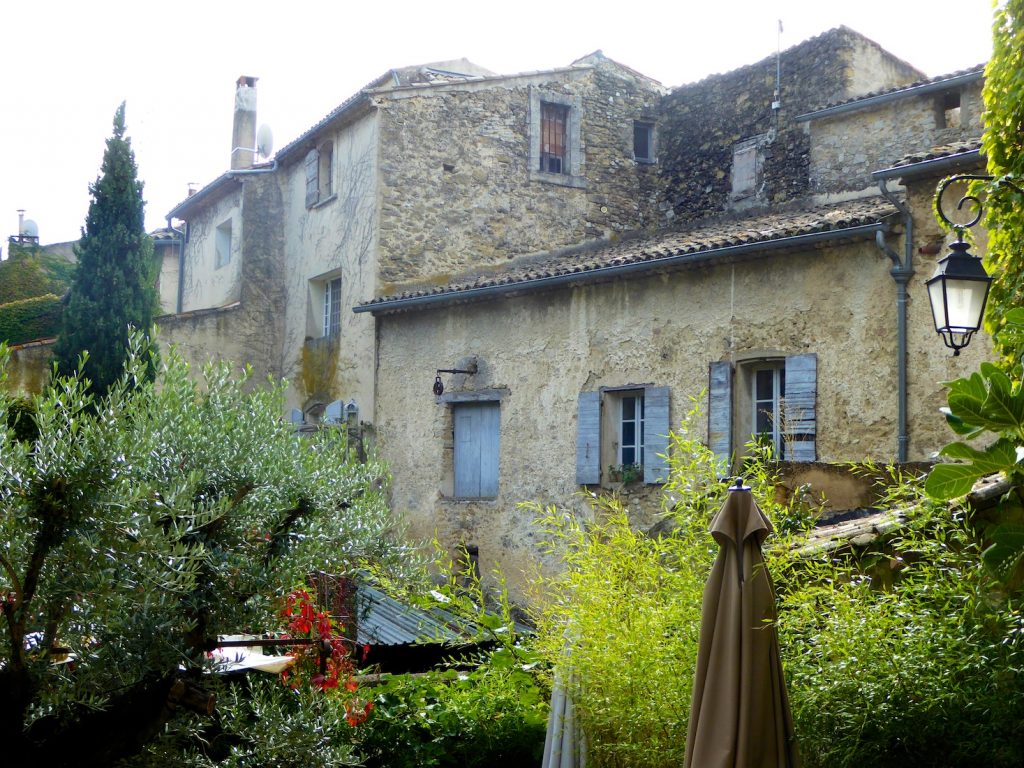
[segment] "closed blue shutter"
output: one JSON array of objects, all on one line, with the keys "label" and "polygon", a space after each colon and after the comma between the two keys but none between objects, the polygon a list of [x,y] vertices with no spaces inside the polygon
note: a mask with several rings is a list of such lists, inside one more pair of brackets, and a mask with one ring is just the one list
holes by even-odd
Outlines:
[{"label": "closed blue shutter", "polygon": [[578,403],[576,470],[576,483],[582,485],[600,483],[600,418],[601,396],[598,391],[580,393]]},{"label": "closed blue shutter", "polygon": [[646,387],[644,394],[645,401],[644,448],[644,482],[648,484],[663,483],[667,480],[669,470],[667,456],[669,447],[670,415],[669,411],[670,399],[668,387]]},{"label": "closed blue shutter", "polygon": [[786,450],[785,459],[793,461],[816,461],[816,354],[801,354],[787,357],[785,361],[785,392],[783,408],[783,422],[785,430]]},{"label": "closed blue shutter", "polygon": [[729,361],[711,363],[709,374],[708,442],[709,447],[720,461],[725,463],[724,470],[728,473],[732,459],[731,435],[732,431],[732,366]]},{"label": "closed blue shutter", "polygon": [[484,402],[453,405],[454,439],[454,492],[456,497],[466,498],[493,497],[497,495],[498,489],[499,444],[500,430],[500,407],[498,403]]}]

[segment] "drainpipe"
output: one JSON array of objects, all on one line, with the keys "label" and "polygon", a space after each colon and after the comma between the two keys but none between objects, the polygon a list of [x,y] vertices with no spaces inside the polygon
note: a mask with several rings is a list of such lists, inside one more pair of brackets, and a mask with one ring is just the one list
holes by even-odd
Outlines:
[{"label": "drainpipe", "polygon": [[[169,215],[166,220],[167,222],[167,228],[178,236],[179,249],[178,260],[178,275],[176,305],[176,314],[181,314],[183,310],[184,274],[185,253],[186,235],[185,231],[175,230],[172,225],[172,219]],[[186,221],[185,226],[187,230],[188,225]]]},{"label": "drainpipe", "polygon": [[887,179],[879,179],[879,188],[882,195],[900,211],[904,228],[904,254],[903,259],[885,243],[883,232],[876,232],[876,245],[894,262],[890,272],[896,284],[897,338],[897,406],[898,434],[897,461],[904,464],[908,459],[909,436],[907,422],[907,286],[913,274],[913,220],[909,207],[887,188]]}]

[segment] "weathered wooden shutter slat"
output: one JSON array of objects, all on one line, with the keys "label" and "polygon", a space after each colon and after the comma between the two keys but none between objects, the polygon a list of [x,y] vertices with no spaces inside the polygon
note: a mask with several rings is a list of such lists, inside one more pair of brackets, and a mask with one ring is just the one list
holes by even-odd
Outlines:
[{"label": "weathered wooden shutter slat", "polygon": [[455,407],[454,418],[455,446],[454,455],[455,497],[479,497],[480,477],[479,414],[469,405],[460,405]]},{"label": "weathered wooden shutter slat", "polygon": [[305,204],[307,207],[317,203],[319,196],[319,152],[314,149],[307,154],[305,160]]},{"label": "weathered wooden shutter slat", "polygon": [[787,451],[786,459],[794,461],[815,461],[817,457],[816,448],[816,354],[801,354],[787,357],[785,363],[785,391],[783,412]]},{"label": "weathered wooden shutter slat", "polygon": [[577,440],[576,463],[576,483],[582,485],[600,483],[600,391],[580,392],[578,400]]},{"label": "weathered wooden shutter slat", "polygon": [[481,403],[480,438],[480,486],[479,495],[483,497],[494,497],[498,496],[500,427],[500,407],[497,402]]},{"label": "weathered wooden shutter slat", "polygon": [[711,362],[709,369],[708,446],[720,461],[724,462],[726,471],[731,467],[732,451],[731,441],[732,431],[732,365],[729,361]]},{"label": "weathered wooden shutter slat", "polygon": [[648,484],[663,483],[667,480],[669,469],[667,457],[669,446],[668,434],[671,426],[670,417],[670,391],[668,387],[646,387],[644,394],[644,482]]}]

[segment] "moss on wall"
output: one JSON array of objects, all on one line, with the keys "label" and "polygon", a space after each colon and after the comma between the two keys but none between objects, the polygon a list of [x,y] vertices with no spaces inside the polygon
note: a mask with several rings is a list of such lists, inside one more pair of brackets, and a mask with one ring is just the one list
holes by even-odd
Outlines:
[{"label": "moss on wall", "polygon": [[54,336],[59,332],[62,312],[61,300],[57,295],[47,293],[41,296],[0,304],[0,341],[6,341],[11,344],[19,344],[27,341]]}]

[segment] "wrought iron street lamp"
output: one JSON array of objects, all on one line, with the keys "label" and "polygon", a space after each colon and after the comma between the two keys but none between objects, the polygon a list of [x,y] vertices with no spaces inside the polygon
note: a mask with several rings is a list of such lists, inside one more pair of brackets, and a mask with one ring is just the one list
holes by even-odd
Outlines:
[{"label": "wrought iron street lamp", "polygon": [[982,202],[973,194],[964,195],[956,206],[959,211],[968,203],[976,209],[973,217],[967,223],[955,223],[948,218],[943,208],[943,194],[948,186],[956,182],[975,180],[993,180],[991,175],[957,175],[946,179],[938,186],[936,194],[936,210],[941,219],[957,231],[957,241],[950,246],[950,252],[940,260],[932,277],[926,282],[936,331],[941,335],[946,346],[952,349],[954,355],[959,355],[961,349],[968,345],[974,333],[982,326],[986,302],[992,279],[984,269],[981,259],[970,253],[969,244],[963,240],[964,231],[978,223],[982,216]]}]

